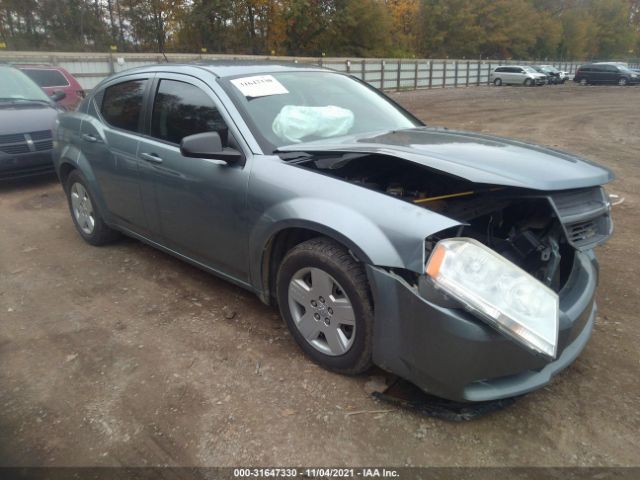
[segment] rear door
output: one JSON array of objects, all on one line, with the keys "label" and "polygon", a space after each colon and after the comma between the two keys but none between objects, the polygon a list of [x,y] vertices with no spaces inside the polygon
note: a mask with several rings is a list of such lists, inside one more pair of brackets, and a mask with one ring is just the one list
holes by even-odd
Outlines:
[{"label": "rear door", "polygon": [[607,81],[607,70],[606,65],[593,65],[591,68],[591,75],[590,73],[591,82],[599,84],[603,83]]},{"label": "rear door", "polygon": [[109,211],[117,223],[134,232],[144,235],[148,233],[148,226],[140,192],[138,151],[139,137],[143,124],[143,106],[153,75],[134,75],[116,79],[95,95],[92,106],[93,116],[86,117],[81,126],[81,138],[83,154],[91,164],[100,188],[100,192]]},{"label": "rear door", "polygon": [[142,186],[145,205],[153,205],[154,217],[149,219],[167,247],[234,279],[246,282],[249,276],[248,247],[248,228],[246,220],[246,199],[250,164],[227,164],[218,160],[183,157],[179,145],[183,137],[209,131],[218,131],[225,145],[243,149],[235,139],[241,138],[227,113],[209,86],[196,78],[182,74],[158,73],[153,86],[153,100],[146,137],[141,140],[138,156],[141,161],[143,182]]}]

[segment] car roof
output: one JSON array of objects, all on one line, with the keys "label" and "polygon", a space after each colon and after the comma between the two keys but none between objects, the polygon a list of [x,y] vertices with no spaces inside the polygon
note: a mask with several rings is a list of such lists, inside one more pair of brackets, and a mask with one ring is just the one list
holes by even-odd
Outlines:
[{"label": "car roof", "polygon": [[248,75],[265,74],[296,70],[301,71],[315,71],[330,72],[331,70],[316,66],[291,62],[257,61],[235,60],[237,61],[223,60],[189,63],[163,63],[134,68],[125,70],[114,76],[125,75],[136,73],[153,72],[160,72],[158,71],[181,73],[189,73],[194,74],[200,71],[204,70],[209,72],[220,78]]}]

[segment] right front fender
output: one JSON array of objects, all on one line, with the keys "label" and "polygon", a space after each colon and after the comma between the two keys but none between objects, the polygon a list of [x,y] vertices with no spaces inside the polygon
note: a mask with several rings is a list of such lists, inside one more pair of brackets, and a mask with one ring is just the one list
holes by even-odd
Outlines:
[{"label": "right front fender", "polygon": [[423,273],[425,261],[424,239],[439,231],[459,225],[457,221],[391,196],[307,169],[283,162],[279,157],[254,157],[250,182],[248,202],[251,228],[249,238],[251,282],[259,290],[262,276],[262,257],[266,247],[274,235],[286,228],[306,228],[331,237],[347,246],[360,260],[372,265],[394,268],[401,268]]}]

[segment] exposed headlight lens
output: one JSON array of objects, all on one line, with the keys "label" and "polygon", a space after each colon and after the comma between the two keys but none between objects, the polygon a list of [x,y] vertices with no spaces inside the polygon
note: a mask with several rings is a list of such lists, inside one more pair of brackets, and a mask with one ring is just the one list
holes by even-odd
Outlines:
[{"label": "exposed headlight lens", "polygon": [[433,280],[436,286],[458,300],[496,329],[533,350],[555,359],[557,347],[559,302],[557,294],[532,276],[489,248],[477,241],[469,238],[452,238],[439,241],[431,254],[426,266],[426,272]]}]

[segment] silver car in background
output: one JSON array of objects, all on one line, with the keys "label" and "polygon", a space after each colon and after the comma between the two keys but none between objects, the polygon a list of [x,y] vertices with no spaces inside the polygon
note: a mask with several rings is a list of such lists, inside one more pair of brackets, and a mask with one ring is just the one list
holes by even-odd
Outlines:
[{"label": "silver car in background", "polygon": [[546,82],[546,75],[540,73],[531,67],[524,65],[511,65],[507,66],[499,66],[493,70],[490,75],[490,81],[496,86],[500,86],[504,84],[531,86],[538,85],[544,85]]}]

